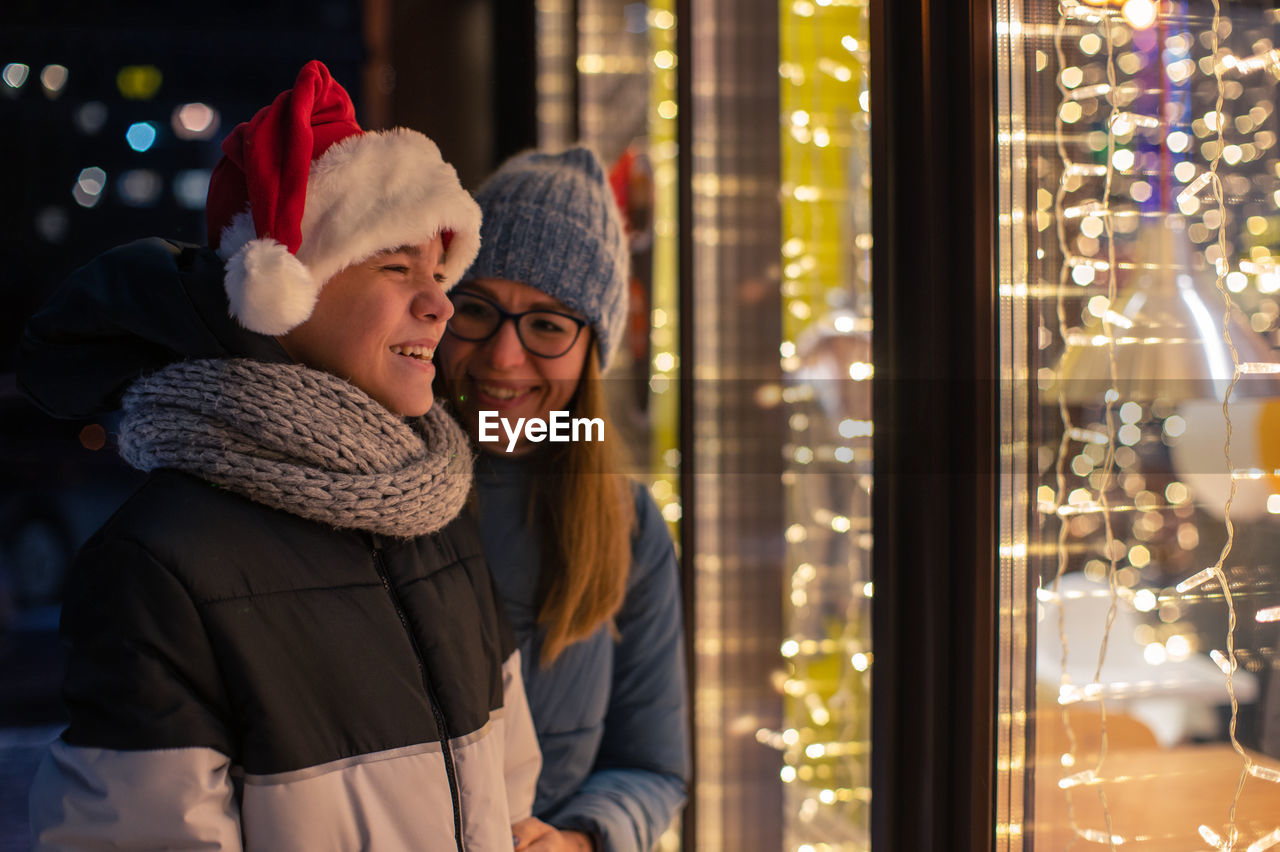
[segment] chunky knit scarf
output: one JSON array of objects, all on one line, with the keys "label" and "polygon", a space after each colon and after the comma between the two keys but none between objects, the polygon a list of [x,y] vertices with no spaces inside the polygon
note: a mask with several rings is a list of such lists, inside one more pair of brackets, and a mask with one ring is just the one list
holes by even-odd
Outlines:
[{"label": "chunky knit scarf", "polygon": [[437,405],[425,416],[407,421],[393,414],[356,387],[328,373],[298,365],[272,364],[249,360],[202,360],[176,363],[135,382],[124,397],[124,417],[119,438],[121,456],[143,472],[162,467],[188,472],[266,505],[333,526],[408,538],[436,531],[453,519],[463,507],[471,484],[472,459],[465,432]]}]

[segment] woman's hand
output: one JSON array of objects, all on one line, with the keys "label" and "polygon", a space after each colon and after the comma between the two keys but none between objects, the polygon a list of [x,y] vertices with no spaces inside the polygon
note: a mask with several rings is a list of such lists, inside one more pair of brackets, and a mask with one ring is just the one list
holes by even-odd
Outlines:
[{"label": "woman's hand", "polygon": [[578,831],[560,830],[533,817],[529,817],[513,825],[512,832],[516,841],[515,852],[594,852],[595,846],[589,835]]}]

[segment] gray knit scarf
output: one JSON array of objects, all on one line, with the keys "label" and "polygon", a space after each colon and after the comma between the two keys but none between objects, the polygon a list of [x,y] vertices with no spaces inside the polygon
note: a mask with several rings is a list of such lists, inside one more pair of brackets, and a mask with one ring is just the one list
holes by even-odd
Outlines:
[{"label": "gray knit scarf", "polygon": [[292,364],[274,364],[238,359],[178,362],[137,381],[126,392],[119,440],[121,456],[136,469],[175,468],[225,487],[262,504],[329,525],[406,538],[433,532],[445,526],[462,509],[471,485],[472,458],[464,431],[437,405],[423,417],[404,421],[355,386],[326,372]]}]

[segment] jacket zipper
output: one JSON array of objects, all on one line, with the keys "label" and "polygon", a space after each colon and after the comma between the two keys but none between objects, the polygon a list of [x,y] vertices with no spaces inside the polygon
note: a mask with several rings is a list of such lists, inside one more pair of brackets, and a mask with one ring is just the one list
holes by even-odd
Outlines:
[{"label": "jacket zipper", "polygon": [[442,754],[449,784],[453,809],[456,843],[458,852],[465,852],[463,838],[460,794],[456,774],[456,769],[449,740],[450,736],[446,721],[427,674],[425,660],[417,638],[409,625],[398,595],[390,583],[381,552],[375,543],[372,553],[374,564],[382,584],[391,600],[397,615],[411,643],[441,740]]}]

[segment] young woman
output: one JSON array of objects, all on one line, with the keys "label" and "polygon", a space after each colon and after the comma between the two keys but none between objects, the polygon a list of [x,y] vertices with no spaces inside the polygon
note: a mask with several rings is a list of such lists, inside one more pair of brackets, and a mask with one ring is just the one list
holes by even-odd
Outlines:
[{"label": "young woman", "polygon": [[454,312],[436,355],[441,368],[437,384],[477,443],[476,507],[485,554],[522,651],[525,682],[544,761],[531,820],[517,824],[518,850],[646,850],[652,847],[685,799],[688,753],[679,579],[673,549],[665,524],[645,489],[621,475],[613,437],[580,430],[578,443],[507,437],[522,418],[607,419],[600,378],[622,334],[626,316],[627,256],[622,227],[602,168],[592,152],[578,147],[558,155],[524,153],[505,163],[476,194],[484,214],[480,254],[451,296]]},{"label": "young woman", "polygon": [[209,230],[218,251],[151,240],[116,249],[79,271],[28,325],[22,345],[20,379],[31,397],[54,414],[77,416],[123,407],[119,439],[123,458],[151,475],[78,555],[64,604],[62,630],[70,659],[63,689],[71,724],[51,747],[31,791],[33,846],[40,850],[97,848],[315,850],[512,849],[511,822],[529,815],[539,760],[516,653],[469,519],[457,517],[472,486],[466,435],[432,402],[433,354],[453,309],[444,291],[475,256],[480,211],[429,139],[406,129],[366,134],[357,126],[349,98],[320,63],[310,63],[290,90],[230,135],[209,189]]}]

